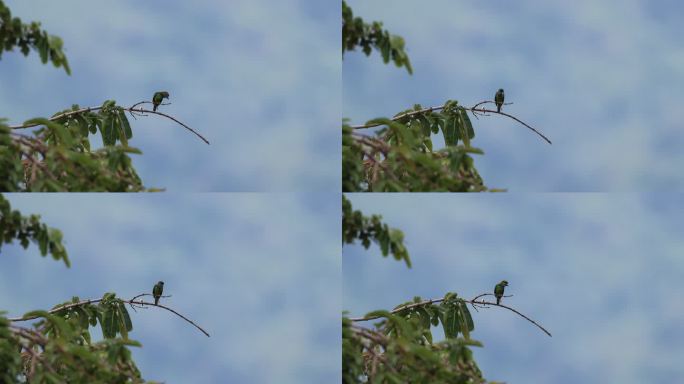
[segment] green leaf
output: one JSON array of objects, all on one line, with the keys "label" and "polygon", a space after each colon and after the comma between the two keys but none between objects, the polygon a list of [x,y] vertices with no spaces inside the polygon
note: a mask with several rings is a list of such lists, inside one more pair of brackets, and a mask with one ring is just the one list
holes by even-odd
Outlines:
[{"label": "green leaf", "polygon": [[102,111],[106,111],[112,107],[114,107],[116,103],[115,100],[106,100],[102,105]]},{"label": "green leaf", "polygon": [[113,311],[111,307],[107,307],[107,308],[103,310],[101,324],[102,333],[104,338],[108,339],[115,338],[117,331],[116,322],[117,320],[115,312]]},{"label": "green leaf", "polygon": [[128,313],[123,303],[119,302],[116,306],[116,316],[118,324],[118,331],[124,339],[128,339],[128,333],[132,328],[132,324],[128,315]]},{"label": "green leaf", "polygon": [[462,107],[458,110],[465,124],[468,135],[466,136],[470,139],[474,139],[475,135],[474,129],[471,121],[466,109]]},{"label": "green leaf", "polygon": [[103,140],[103,145],[108,146],[114,146],[116,143],[116,135],[117,133],[114,125],[114,121],[110,115],[105,115],[102,119],[101,128],[101,132]]},{"label": "green leaf", "polygon": [[24,122],[24,125],[43,125],[47,127],[55,138],[57,139],[59,143],[67,147],[71,147],[73,144],[73,138],[71,134],[66,127],[61,124],[59,124],[44,118],[34,118]]},{"label": "green leaf", "polygon": [[[127,133],[124,126],[123,125],[123,121],[127,120],[126,119],[124,115],[123,118],[124,120],[121,119],[121,115],[122,114],[118,113],[112,118],[113,124],[113,125],[116,129],[118,132],[118,137],[121,142],[123,146],[128,146],[128,139],[126,133]],[[130,131],[130,126],[129,129]]]},{"label": "green leaf", "polygon": [[470,121],[464,108],[460,107],[458,109],[458,117],[459,125],[458,123],[459,135],[463,141],[466,148],[470,148],[470,138],[474,136],[474,132]]},{"label": "green leaf", "polygon": [[36,310],[25,313],[22,317],[25,318],[36,317],[40,317],[45,318],[49,316],[49,314],[47,311],[41,310]]},{"label": "green leaf", "polygon": [[466,303],[464,301],[460,301],[459,303],[459,307],[461,312],[461,314],[466,323],[468,331],[473,331],[474,329],[474,322],[471,315]]},{"label": "green leaf", "polygon": [[385,310],[375,310],[377,311],[373,311],[366,314],[365,317],[382,317],[387,318],[391,316],[392,316],[390,312]]},{"label": "green leaf", "polygon": [[451,115],[447,115],[444,119],[438,118],[444,139],[445,146],[453,146],[457,140],[455,131],[454,120]]},{"label": "green leaf", "polygon": [[120,302],[119,305],[120,316],[123,318],[125,326],[126,331],[130,332],[133,328],[132,322],[130,318],[129,314],[123,302]]},{"label": "green leaf", "polygon": [[431,152],[433,151],[433,146],[432,141],[429,136],[425,137],[424,136],[423,143],[428,151]]},{"label": "green leaf", "polygon": [[119,109],[119,116],[120,124],[123,128],[124,132],[124,136],[127,140],[132,138],[132,130],[131,128],[128,120],[123,109]]}]

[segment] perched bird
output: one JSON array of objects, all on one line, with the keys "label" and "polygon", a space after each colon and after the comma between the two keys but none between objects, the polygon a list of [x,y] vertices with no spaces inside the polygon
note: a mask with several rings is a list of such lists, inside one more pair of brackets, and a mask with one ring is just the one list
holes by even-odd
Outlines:
[{"label": "perched bird", "polygon": [[158,107],[162,102],[164,98],[170,98],[168,92],[164,91],[160,91],[154,93],[152,101],[153,103],[153,111],[156,111]]},{"label": "perched bird", "polygon": [[497,107],[497,112],[500,112],[501,108],[504,103],[504,90],[502,89],[500,89],[496,92],[494,100]]},{"label": "perched bird", "polygon": [[155,300],[155,305],[158,305],[159,300],[162,295],[163,291],[164,283],[163,281],[160,281],[154,285],[152,293]]},{"label": "perched bird", "polygon": [[495,288],[494,289],[494,294],[497,300],[497,305],[500,304],[500,301],[504,294],[505,287],[509,284],[506,280],[502,280],[500,283],[496,284]]}]

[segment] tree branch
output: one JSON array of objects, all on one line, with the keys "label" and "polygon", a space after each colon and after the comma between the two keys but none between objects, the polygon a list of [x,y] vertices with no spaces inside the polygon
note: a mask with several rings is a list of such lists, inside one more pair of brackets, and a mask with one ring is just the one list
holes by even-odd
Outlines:
[{"label": "tree branch", "polygon": [[[529,317],[514,309],[505,305],[494,303],[496,302],[477,301],[478,298],[485,296],[495,296],[490,293],[483,293],[470,300],[459,299],[474,306],[478,305],[482,307],[495,306],[501,307],[511,311],[522,317],[536,326],[549,336],[552,336],[550,332]],[[436,299],[431,299],[416,303],[409,304],[401,306],[389,312],[395,314],[413,308],[438,303],[444,301],[444,298],[440,298]],[[372,316],[366,317],[349,318],[350,321],[357,322],[373,320],[381,318],[383,316]],[[509,297],[513,295],[503,296],[505,297]]]},{"label": "tree branch", "polygon": [[[471,107],[463,107],[472,113],[476,118],[478,113],[485,115],[489,113],[502,115],[512,119],[529,129],[538,135],[551,145],[552,143],[547,137],[537,130],[521,120],[512,115],[505,113],[478,107],[483,104],[494,103],[493,101],[486,100],[478,103]],[[401,120],[401,119],[425,113],[443,109],[444,105],[438,106],[426,108],[416,111],[407,112],[396,116],[391,119],[393,121]],[[382,123],[374,123],[368,124],[351,126],[352,129],[365,129],[385,125]],[[514,103],[506,103],[503,105],[509,105]]]},{"label": "tree branch", "polygon": [[[146,114],[156,114],[167,118],[177,123],[194,134],[209,145],[209,141],[196,131],[173,117],[164,113],[141,108],[135,109],[138,105],[147,103],[152,104],[150,101],[141,101],[130,107],[119,107],[132,114],[137,113],[142,116],[146,116]],[[102,106],[95,106],[80,109],[76,111],[65,112],[49,118],[48,120],[53,121],[63,118],[75,115],[99,110],[103,108]],[[13,130],[31,128],[42,124],[36,123],[34,124],[27,124],[10,126],[9,128]]]},{"label": "tree branch", "polygon": [[[143,293],[145,294],[140,294],[129,300],[119,299],[122,302],[132,306],[137,305],[141,307],[150,306],[158,307],[164,309],[173,313],[194,326],[208,337],[211,337],[204,329],[191,320],[172,309],[163,305],[152,303],[154,302],[135,301],[138,297],[147,296],[147,295],[152,296],[151,294]],[[49,314],[53,314],[63,310],[67,310],[71,308],[102,302],[103,298],[98,299],[90,299],[81,301],[77,303],[72,303],[57,307],[47,311]],[[39,318],[41,316],[30,316],[28,317],[7,318],[11,322],[16,322],[27,321]],[[169,296],[161,296],[164,297],[171,297]]]}]

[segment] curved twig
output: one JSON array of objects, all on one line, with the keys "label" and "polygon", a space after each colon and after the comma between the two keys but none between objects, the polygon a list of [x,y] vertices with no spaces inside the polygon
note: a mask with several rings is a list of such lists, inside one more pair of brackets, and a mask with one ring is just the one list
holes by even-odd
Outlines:
[{"label": "curved twig", "polygon": [[[499,114],[512,119],[534,132],[548,143],[551,144],[553,143],[544,135],[533,127],[512,115],[494,110],[490,110],[482,108],[478,109],[479,106],[485,104],[495,102],[487,100],[478,103],[471,107],[463,107],[470,112],[476,117],[478,112],[484,115],[487,113]],[[420,110],[403,113],[390,119],[393,121],[401,120],[401,119],[429,112],[443,109],[444,105],[426,108]],[[350,126],[353,129],[365,129],[385,125],[382,123],[373,123],[369,124]],[[509,105],[514,103],[504,103],[504,105]]]},{"label": "curved twig", "polygon": [[[483,293],[470,300],[460,299],[457,299],[472,305],[479,305],[484,307],[491,306],[498,306],[509,310],[519,315],[536,326],[549,336],[552,337],[551,333],[539,324],[530,318],[518,311],[505,305],[494,303],[496,302],[477,301],[478,298],[485,296],[495,296],[490,293]],[[413,303],[398,307],[391,311],[390,314],[395,314],[408,309],[432,304],[444,301],[444,298],[440,298],[436,299],[431,299],[416,303]],[[374,320],[384,317],[382,316],[370,316],[364,317],[349,318],[350,321],[357,322]],[[513,295],[503,296],[506,297],[510,297]]]},{"label": "curved twig", "polygon": [[510,118],[521,124],[535,133],[547,142],[547,143],[552,144],[552,142],[547,137],[537,130],[521,120],[512,115],[503,112],[499,112],[495,110],[477,109],[471,108],[470,111],[474,114],[475,112],[486,113],[493,113],[502,115]]},{"label": "curved twig", "polygon": [[[139,105],[152,102],[146,101],[141,101],[130,107],[119,107],[128,112],[133,116],[135,112],[142,115],[149,114],[156,114],[167,118],[177,123],[197,136],[207,144],[210,144],[208,140],[196,131],[173,117],[167,114],[160,112],[141,108],[135,109]],[[54,121],[63,118],[83,113],[100,110],[104,106],[96,106],[94,107],[90,107],[84,108],[74,111],[65,112],[52,117],[47,120]],[[29,128],[43,125],[39,123],[32,124],[28,124],[9,126],[12,130]],[[164,106],[170,104],[165,102]]]},{"label": "curved twig", "polygon": [[486,306],[489,305],[498,306],[509,310],[513,312],[522,317],[536,326],[544,332],[550,337],[552,337],[551,333],[539,324],[530,318],[518,311],[512,308],[505,305],[482,301],[480,302],[470,302],[473,304],[477,304]]},{"label": "curved twig", "polygon": [[147,305],[159,307],[169,311],[175,314],[191,324],[203,333],[208,337],[210,337],[210,335],[201,327],[191,320],[181,314],[170,308],[160,304],[156,304],[148,302],[138,301],[139,302],[134,302],[130,301],[129,303],[132,304],[143,305]]},{"label": "curved twig", "polygon": [[[209,333],[207,332],[201,327],[194,322],[183,315],[170,308],[160,304],[156,304],[152,302],[134,301],[139,297],[150,295],[152,294],[142,293],[129,300],[119,299],[122,302],[131,305],[131,306],[136,305],[143,307],[148,306],[158,307],[171,312],[180,317],[194,326],[208,337],[210,337]],[[91,299],[85,300],[75,303],[66,304],[47,311],[50,314],[76,307],[101,302],[103,298]],[[7,318],[11,322],[17,322],[33,320],[38,318],[41,316],[27,316],[29,317]],[[170,296],[161,296],[164,297],[171,297]]]}]

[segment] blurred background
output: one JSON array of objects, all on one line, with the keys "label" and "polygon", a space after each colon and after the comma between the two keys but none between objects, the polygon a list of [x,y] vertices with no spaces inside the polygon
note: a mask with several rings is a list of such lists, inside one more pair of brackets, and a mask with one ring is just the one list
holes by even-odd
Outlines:
[{"label": "blurred background", "polygon": [[[331,383],[340,381],[340,349],[339,316],[341,307],[339,241],[339,199],[322,194],[166,194],[133,195],[111,194],[5,194],[13,207],[25,215],[38,213],[48,225],[62,230],[72,267],[41,257],[35,244],[25,250],[18,245],[3,245],[0,257],[0,309],[15,317],[34,309],[48,309],[75,296],[85,299],[102,297],[105,292],[114,292],[120,297],[129,299],[140,293],[150,293],[157,280],[165,281],[163,304],[185,315],[210,333],[210,338],[172,313],[156,308],[129,310],[134,327],[130,337],[142,343],[143,348],[131,348],[144,379],[175,383]],[[98,339],[102,336],[99,328],[91,333]]]},{"label": "blurred background", "polygon": [[[354,207],[368,214],[381,214],[388,225],[403,230],[413,265],[412,270],[391,258],[383,258],[377,244],[366,251],[359,245],[345,245],[343,251],[343,308],[353,316],[361,316],[372,310],[389,309],[417,297],[438,298],[451,291],[470,299],[481,293],[492,292],[495,284],[504,279],[510,282],[503,302],[538,322],[552,333],[552,338],[516,314],[501,308],[471,310],[476,325],[471,337],[482,342],[485,348],[473,348],[475,357],[486,379],[511,383],[617,383],[678,382],[684,374],[681,358],[684,354],[684,286],[681,282],[684,271],[684,241],[682,237],[684,196],[655,194],[508,194],[384,194],[382,199],[369,195],[347,194]],[[434,335],[443,340],[443,333],[440,328]]]},{"label": "blurred background", "polygon": [[[529,130],[510,119],[500,116],[473,119],[476,135],[472,145],[485,151],[485,156],[475,156],[475,164],[489,187],[507,188],[511,191],[659,191],[684,189],[681,169],[684,164],[684,131],[682,127],[684,109],[680,108],[679,92],[684,86],[684,43],[680,37],[684,2],[669,0],[644,1],[630,0],[551,2],[540,0],[523,0],[511,2],[472,2],[441,0],[422,2],[404,0],[346,1],[366,21],[380,20],[391,33],[403,36],[415,72],[411,77],[405,69],[383,64],[377,52],[368,58],[360,52],[345,53],[343,69],[343,115],[356,125],[377,117],[389,117],[418,103],[426,107],[442,105],[449,98],[469,107],[482,100],[493,100],[496,89],[505,88],[507,106],[503,109],[538,129],[553,141],[550,146]],[[434,136],[434,143],[443,146],[443,138]]]},{"label": "blurred background", "polygon": [[[340,161],[340,135],[336,128],[340,119],[340,2],[333,0],[298,0],[283,2],[270,0],[194,1],[143,2],[130,0],[103,3],[81,0],[52,1],[48,0],[5,0],[12,13],[26,22],[39,20],[48,32],[62,38],[72,72],[71,76],[49,64],[44,66],[33,51],[27,59],[20,52],[5,52],[0,61],[0,115],[15,125],[34,117],[48,117],[75,104],[83,106],[96,106],[111,98],[124,107],[151,98],[155,91],[169,91],[171,105],[161,107],[160,111],[170,114],[198,131],[211,142],[209,146],[177,124],[158,115],[131,120],[134,135],[130,145],[142,150],[144,155],[133,155],[134,163],[146,187],[166,188],[171,191],[340,191],[339,165]],[[98,136],[91,141],[99,147],[102,139]]]}]

